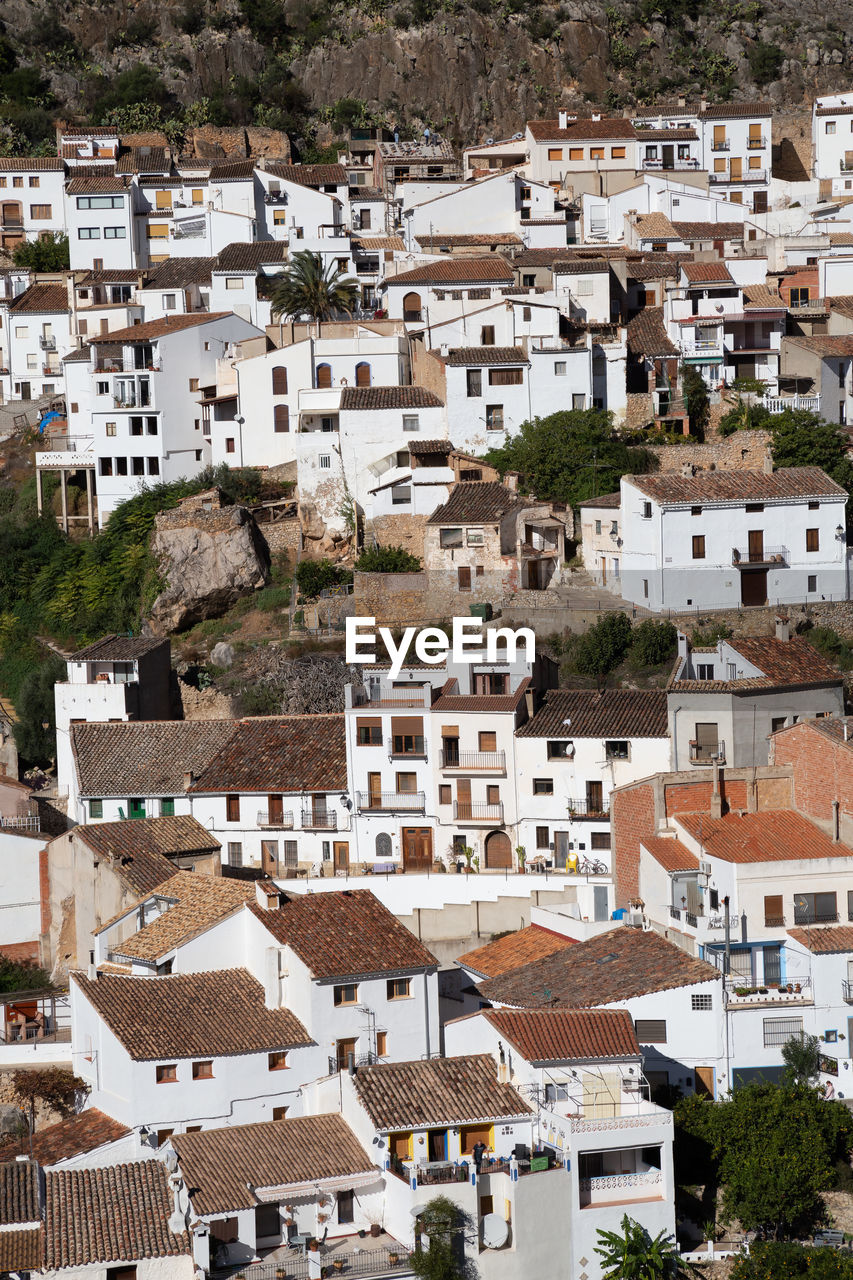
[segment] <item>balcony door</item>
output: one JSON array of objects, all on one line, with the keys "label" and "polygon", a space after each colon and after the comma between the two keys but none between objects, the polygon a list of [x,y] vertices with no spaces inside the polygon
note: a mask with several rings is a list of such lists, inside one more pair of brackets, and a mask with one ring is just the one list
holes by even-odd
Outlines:
[{"label": "balcony door", "polygon": [[471,788],[471,779],[461,778],[457,781],[457,817],[462,820],[472,818]]},{"label": "balcony door", "polygon": [[750,563],[763,563],[764,555],[763,530],[750,530],[748,533],[748,557]]},{"label": "balcony door", "polygon": [[282,825],[283,821],[283,799],[282,795],[268,795],[268,820],[271,825]]},{"label": "balcony door", "polygon": [[600,813],[604,811],[603,796],[603,783],[600,781],[588,781],[586,784],[586,804],[588,813]]},{"label": "balcony door", "polygon": [[742,157],[732,157],[730,160],[730,181],[737,182],[742,180]]},{"label": "balcony door", "polygon": [[327,799],[326,795],[319,795],[315,794],[312,798],[312,817],[314,825],[320,827],[326,827],[328,818]]},{"label": "balcony door", "polygon": [[382,800],[382,792],[381,773],[376,772],[368,773],[368,808],[381,808]]},{"label": "balcony door", "polygon": [[278,875],[278,841],[263,840],[261,843],[262,861],[262,869],[265,874],[274,878]]},{"label": "balcony door", "polygon": [[334,866],[335,872],[346,872],[349,867],[349,846],[348,842],[340,842],[336,841],[333,845],[333,850]]}]

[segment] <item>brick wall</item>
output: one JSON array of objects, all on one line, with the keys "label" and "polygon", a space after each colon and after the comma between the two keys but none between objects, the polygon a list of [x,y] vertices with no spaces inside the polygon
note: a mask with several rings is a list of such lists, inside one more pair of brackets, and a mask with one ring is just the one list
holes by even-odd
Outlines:
[{"label": "brick wall", "polygon": [[[771,738],[771,752],[775,764],[791,764],[794,774],[793,801],[795,809],[823,823],[830,823],[833,817],[832,801],[838,800],[842,815],[853,819],[853,752],[848,745],[833,741],[807,723],[801,723]],[[842,825],[847,826],[842,816]]]},{"label": "brick wall", "polygon": [[648,782],[619,790],[612,795],[611,814],[612,862],[616,905],[623,908],[638,892],[639,846],[641,838],[655,833],[655,798],[654,783]]},{"label": "brick wall", "polygon": [[[672,785],[666,785],[664,789],[664,798],[665,812],[667,817],[680,813],[710,811],[713,785],[711,781],[697,781],[695,782],[682,782]],[[720,781],[720,791],[723,802],[723,812],[727,809],[746,809],[748,805],[747,785],[744,780],[736,780],[728,781],[723,774]]]},{"label": "brick wall", "polygon": [[413,384],[423,387],[433,392],[442,402],[446,402],[446,378],[444,362],[430,351],[426,350],[420,342],[412,342],[410,346],[411,352],[412,378]]}]

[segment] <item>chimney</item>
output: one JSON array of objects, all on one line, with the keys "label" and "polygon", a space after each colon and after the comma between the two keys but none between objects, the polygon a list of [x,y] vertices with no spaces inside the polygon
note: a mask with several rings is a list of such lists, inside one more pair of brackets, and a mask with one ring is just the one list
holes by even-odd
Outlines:
[{"label": "chimney", "polygon": [[762,469],[764,475],[772,475],[774,472],[774,467],[772,458],[768,451],[763,460]]},{"label": "chimney", "polygon": [[518,490],[519,473],[515,471],[509,471],[504,475],[503,482],[505,487],[513,492],[517,492]]},{"label": "chimney", "polygon": [[277,1009],[281,1007],[280,977],[279,962],[279,952],[277,948],[271,947],[266,949],[265,955],[264,978],[264,1004],[267,1009]]},{"label": "chimney", "polygon": [[681,666],[682,672],[689,659],[690,645],[687,637],[685,633],[679,631],[677,634],[677,653],[678,657],[681,661]]},{"label": "chimney", "polygon": [[710,804],[710,815],[712,819],[720,819],[722,816],[722,798],[720,788],[720,769],[718,759],[712,759],[712,792]]},{"label": "chimney", "polygon": [[707,109],[707,98],[703,97],[700,100],[700,111],[703,112]]},{"label": "chimney", "polygon": [[558,114],[558,124],[560,129],[566,129],[568,124],[568,113],[562,109]]},{"label": "chimney", "polygon": [[686,97],[680,96],[677,100],[677,104],[680,109],[684,109],[686,106]]},{"label": "chimney", "polygon": [[790,640],[790,621],[778,615],[775,619],[775,637],[779,642],[788,643]]},{"label": "chimney", "polygon": [[194,780],[194,775],[192,771],[185,771],[183,774],[183,788],[184,792],[188,792],[192,787]]},{"label": "chimney", "polygon": [[535,712],[534,701],[534,692],[532,688],[528,688],[525,692],[525,696],[526,710],[528,718],[532,718]]}]

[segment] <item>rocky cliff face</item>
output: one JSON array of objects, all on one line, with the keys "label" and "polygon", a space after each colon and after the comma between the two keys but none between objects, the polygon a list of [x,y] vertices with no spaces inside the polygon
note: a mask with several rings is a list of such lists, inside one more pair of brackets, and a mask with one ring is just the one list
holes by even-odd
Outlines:
[{"label": "rocky cliff face", "polygon": [[329,109],[343,99],[356,99],[375,117],[418,127],[427,122],[458,140],[510,135],[527,120],[565,106],[598,106],[612,110],[657,98],[706,93],[712,98],[768,96],[778,104],[799,105],[816,93],[845,88],[853,78],[853,38],[848,25],[849,5],[838,0],[647,0],[501,0],[441,0],[400,0],[388,7],[374,0],[318,5],[315,0],[142,0],[108,4],[101,0],[0,0],[0,18],[20,60],[43,68],[61,105],[84,113],[99,75],[113,78],[142,61],[158,71],[173,97],[187,105],[207,96],[218,103],[219,123],[266,122],[323,142],[342,133],[341,118],[329,125]]}]

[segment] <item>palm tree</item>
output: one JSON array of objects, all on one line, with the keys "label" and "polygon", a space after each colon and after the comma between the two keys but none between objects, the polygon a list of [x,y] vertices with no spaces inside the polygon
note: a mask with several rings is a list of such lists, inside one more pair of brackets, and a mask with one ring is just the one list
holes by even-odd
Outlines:
[{"label": "palm tree", "polygon": [[287,268],[273,285],[270,295],[273,315],[294,318],[306,315],[313,320],[327,320],[340,313],[351,316],[357,302],[358,286],[356,281],[343,275],[331,262],[325,269],[321,255],[305,250],[293,254]]},{"label": "palm tree", "polygon": [[625,1215],[621,1222],[622,1234],[598,1229],[598,1237],[602,1244],[594,1249],[601,1257],[603,1280],[680,1280],[684,1278],[702,1276],[702,1271],[693,1264],[682,1260],[673,1238],[661,1232],[653,1239],[641,1224]]}]

